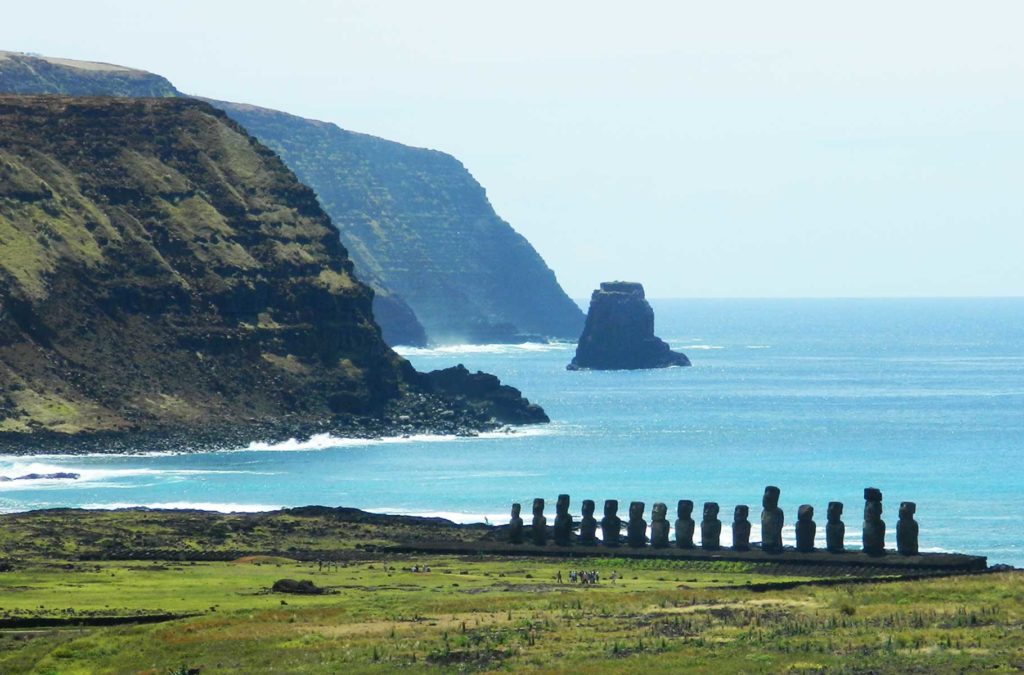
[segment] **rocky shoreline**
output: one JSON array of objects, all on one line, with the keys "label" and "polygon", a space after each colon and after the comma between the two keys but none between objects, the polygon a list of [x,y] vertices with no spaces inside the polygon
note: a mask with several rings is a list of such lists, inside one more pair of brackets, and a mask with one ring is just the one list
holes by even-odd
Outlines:
[{"label": "rocky shoreline", "polygon": [[275,419],[254,419],[244,423],[235,422],[197,427],[168,427],[92,433],[64,434],[48,431],[0,434],[0,454],[18,456],[48,454],[71,455],[94,454],[130,454],[202,452],[243,449],[251,443],[278,443],[294,439],[305,441],[318,434],[329,434],[340,438],[377,439],[415,435],[473,436],[510,427],[508,422],[465,406],[453,406],[450,401],[431,394],[410,393],[392,402],[379,416],[347,415],[315,420],[287,416]]}]

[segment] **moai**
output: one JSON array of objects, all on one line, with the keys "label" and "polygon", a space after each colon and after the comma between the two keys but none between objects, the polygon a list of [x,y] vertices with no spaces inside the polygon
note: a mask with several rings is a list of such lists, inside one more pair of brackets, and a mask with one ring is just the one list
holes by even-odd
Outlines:
[{"label": "moai", "polygon": [[919,534],[919,524],[913,519],[916,512],[916,504],[913,502],[901,502],[899,510],[899,518],[896,531],[897,539],[897,549],[900,554],[905,555],[919,555],[919,550],[918,536]]},{"label": "moai", "polygon": [[511,510],[511,517],[509,525],[509,530],[508,534],[510,543],[515,544],[521,544],[523,541],[523,533],[524,523],[521,517],[521,504],[513,502]]},{"label": "moai", "polygon": [[595,505],[594,500],[583,500],[582,507],[582,518],[580,524],[579,544],[592,546],[597,544],[596,533],[598,522],[594,517]]},{"label": "moai", "polygon": [[663,503],[655,503],[652,509],[651,534],[651,546],[654,548],[667,548],[669,544],[669,525],[667,521],[667,506]]},{"label": "moai", "polygon": [[695,527],[695,523],[692,517],[692,512],[694,504],[691,500],[679,500],[677,506],[677,519],[675,523],[675,537],[677,547],[686,549],[690,549],[694,548],[693,538]]},{"label": "moai", "polygon": [[733,549],[737,551],[745,551],[749,550],[749,540],[751,529],[751,524],[749,521],[749,507],[745,505],[736,505],[734,512],[734,521],[732,527]]},{"label": "moai", "polygon": [[645,546],[647,542],[647,523],[643,517],[645,505],[644,502],[635,501],[630,503],[629,512],[629,520],[627,526],[627,539],[629,547],[640,548]]},{"label": "moai", "polygon": [[880,517],[883,511],[882,504],[882,492],[876,488],[864,488],[865,505],[863,527],[863,551],[870,555],[880,555],[885,553],[885,524]]},{"label": "moai", "polygon": [[834,553],[844,552],[845,526],[842,520],[843,507],[843,503],[834,501],[828,503],[826,533],[826,546],[828,551]]},{"label": "moai", "polygon": [[535,498],[533,502],[532,540],[535,545],[545,545],[547,538],[547,522],[543,513],[545,505],[545,501],[541,498]]},{"label": "moai", "polygon": [[717,550],[720,548],[721,522],[718,518],[719,512],[719,505],[715,502],[705,502],[703,509],[703,519],[701,525],[701,547],[706,550]]},{"label": "moai", "polygon": [[610,547],[617,547],[620,543],[620,535],[622,524],[621,519],[617,516],[618,504],[618,500],[605,500],[604,507],[604,516],[601,522],[603,545]]},{"label": "moai", "polygon": [[783,549],[782,538],[782,532],[784,521],[784,513],[778,506],[780,490],[777,486],[766,486],[763,497],[763,508],[761,516],[762,538],[762,550],[771,553],[781,553]]},{"label": "moai", "polygon": [[813,506],[805,504],[799,507],[798,512],[798,519],[796,525],[796,547],[798,551],[804,553],[813,552],[815,548],[814,544],[814,540],[816,532],[816,524],[813,519],[814,515],[814,510]]},{"label": "moai", "polygon": [[566,494],[560,494],[557,499],[556,506],[556,515],[554,523],[554,540],[556,545],[563,546],[567,546],[571,545],[572,534],[573,530],[573,521],[572,517],[569,513],[570,497]]}]

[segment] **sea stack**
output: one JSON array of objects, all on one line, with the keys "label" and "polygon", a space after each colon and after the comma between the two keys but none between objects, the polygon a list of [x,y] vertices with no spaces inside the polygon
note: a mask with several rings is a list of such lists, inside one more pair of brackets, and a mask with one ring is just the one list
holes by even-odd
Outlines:
[{"label": "sea stack", "polygon": [[566,369],[573,370],[630,370],[692,365],[684,354],[671,351],[668,344],[654,335],[654,311],[646,300],[642,283],[615,281],[601,283],[600,288],[593,292],[584,328],[577,347],[576,355]]}]

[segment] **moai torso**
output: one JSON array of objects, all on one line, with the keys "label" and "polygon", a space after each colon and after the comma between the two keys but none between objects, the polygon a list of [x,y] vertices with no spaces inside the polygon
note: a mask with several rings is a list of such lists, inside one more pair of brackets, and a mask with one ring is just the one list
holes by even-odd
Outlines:
[{"label": "moai torso", "polygon": [[691,500],[679,500],[677,507],[677,519],[675,523],[675,537],[677,547],[687,549],[694,548],[693,538],[695,527],[695,523],[692,517],[693,503]]},{"label": "moai torso", "polygon": [[655,503],[652,509],[651,534],[651,544],[653,548],[667,548],[669,544],[669,525],[667,521],[667,506],[663,503]]},{"label": "moai torso", "polygon": [[547,540],[547,521],[543,514],[545,503],[544,499],[540,498],[535,498],[533,504],[533,516],[531,532],[533,543],[537,545],[545,545]]},{"label": "moai torso", "polygon": [[916,512],[916,504],[913,502],[902,502],[899,511],[899,519],[897,525],[897,549],[900,554],[905,555],[919,555],[919,524],[913,519]]},{"label": "moai torso", "polygon": [[828,551],[835,553],[844,551],[845,525],[842,520],[843,506],[842,502],[829,502],[827,513],[826,538],[826,546]]},{"label": "moai torso", "polygon": [[885,537],[885,524],[881,517],[883,511],[882,504],[882,492],[875,488],[866,488],[864,492],[865,504],[862,539],[864,552],[870,555],[880,555],[884,553]]},{"label": "moai torso", "polygon": [[796,547],[798,551],[806,553],[814,551],[814,540],[816,532],[816,524],[813,519],[814,513],[813,506],[805,504],[799,507],[798,512],[798,519],[796,525]]},{"label": "moai torso", "polygon": [[749,507],[745,505],[739,505],[735,507],[734,516],[734,521],[732,527],[733,549],[739,551],[744,551],[749,550],[749,540],[751,529],[751,524],[749,521]]},{"label": "moai torso", "polygon": [[596,519],[594,518],[595,504],[593,500],[584,500],[582,504],[582,516],[580,524],[579,543],[585,545],[593,545],[597,544],[596,531],[598,524]]},{"label": "moai torso", "polygon": [[510,543],[515,544],[521,544],[523,540],[523,533],[524,523],[521,517],[521,505],[518,503],[512,503],[511,516],[508,534]]},{"label": "moai torso", "polygon": [[558,496],[556,504],[556,515],[554,523],[554,540],[556,545],[563,546],[569,546],[571,542],[573,527],[573,522],[572,517],[569,513],[570,497],[566,494],[562,494]]},{"label": "moai torso", "polygon": [[604,516],[601,522],[603,545],[610,547],[615,547],[619,546],[622,521],[617,515],[618,504],[618,500],[606,500],[604,504]]},{"label": "moai torso", "polygon": [[778,553],[783,551],[782,532],[784,521],[784,513],[778,506],[780,491],[778,487],[772,486],[767,486],[764,491],[763,502],[763,508],[761,516],[762,538],[762,550],[767,552]]},{"label": "moai torso", "polygon": [[705,502],[703,510],[703,519],[701,525],[701,547],[706,550],[716,550],[720,548],[721,522],[718,518],[719,510],[719,505],[714,502]]},{"label": "moai torso", "polygon": [[645,506],[643,502],[634,501],[630,503],[629,512],[629,520],[627,526],[627,539],[629,547],[640,548],[645,546],[647,542],[647,523],[643,516]]}]

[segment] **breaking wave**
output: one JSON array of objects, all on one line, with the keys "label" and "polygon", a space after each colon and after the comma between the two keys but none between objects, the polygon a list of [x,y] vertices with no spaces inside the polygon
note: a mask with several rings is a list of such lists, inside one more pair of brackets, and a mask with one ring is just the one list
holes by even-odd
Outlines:
[{"label": "breaking wave", "polygon": [[418,347],[398,346],[393,349],[402,356],[439,356],[469,354],[512,354],[528,352],[540,352],[563,351],[574,349],[575,344],[564,342],[526,342],[517,344],[465,344],[445,345],[423,348]]}]

